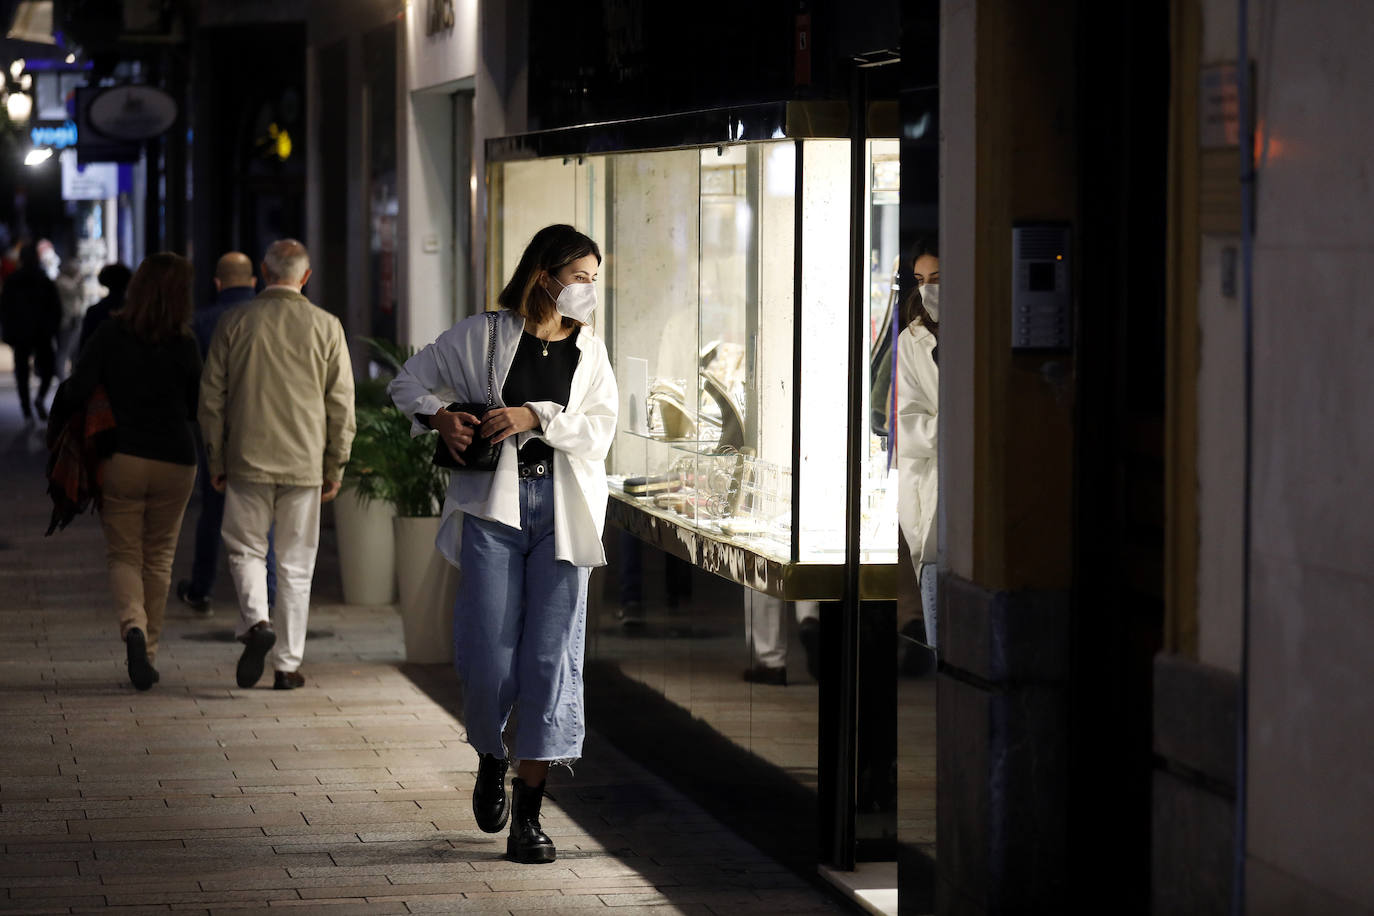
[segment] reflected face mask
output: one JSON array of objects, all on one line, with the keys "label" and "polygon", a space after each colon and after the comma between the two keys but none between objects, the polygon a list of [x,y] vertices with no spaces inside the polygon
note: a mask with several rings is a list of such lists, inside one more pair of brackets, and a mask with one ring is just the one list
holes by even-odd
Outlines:
[{"label": "reflected face mask", "polygon": [[922,303],[931,320],[937,322],[939,321],[939,293],[940,287],[938,283],[928,283],[920,287]]},{"label": "reflected face mask", "polygon": [[594,283],[575,283],[563,285],[555,278],[550,277],[562,287],[556,301],[556,309],[559,314],[579,322],[586,323],[596,307],[596,293]]}]

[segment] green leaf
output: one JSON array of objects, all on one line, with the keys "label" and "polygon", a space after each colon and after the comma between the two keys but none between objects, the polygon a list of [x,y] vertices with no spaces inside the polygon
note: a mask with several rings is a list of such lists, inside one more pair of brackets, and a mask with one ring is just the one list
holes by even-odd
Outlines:
[{"label": "green leaf", "polygon": [[[448,485],[448,470],[432,465],[437,433],[411,437],[411,419],[392,405],[385,391],[391,375],[365,380],[355,386],[355,412],[357,428],[344,480],[364,503],[376,498],[392,503],[401,517],[426,517],[438,515],[442,508]],[[394,375],[414,351],[381,339],[358,338],[368,344],[379,362]]]}]

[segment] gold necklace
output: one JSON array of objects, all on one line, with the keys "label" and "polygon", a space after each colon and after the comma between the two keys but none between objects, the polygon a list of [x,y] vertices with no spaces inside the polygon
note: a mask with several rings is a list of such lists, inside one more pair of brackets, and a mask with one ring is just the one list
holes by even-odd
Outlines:
[{"label": "gold necklace", "polygon": [[542,355],[546,358],[549,354],[549,340],[545,339],[539,339],[542,345]]}]

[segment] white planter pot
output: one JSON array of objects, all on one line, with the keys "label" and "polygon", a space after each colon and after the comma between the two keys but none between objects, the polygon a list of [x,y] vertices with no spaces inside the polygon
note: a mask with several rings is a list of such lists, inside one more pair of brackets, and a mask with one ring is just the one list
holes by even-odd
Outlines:
[{"label": "white planter pot", "polygon": [[414,518],[398,517],[394,520],[396,555],[396,571],[399,588],[399,610],[403,624],[407,661],[414,663],[450,663],[453,657],[452,616],[460,574],[438,551],[434,544],[441,520],[436,517]]},{"label": "white planter pot", "polygon": [[381,500],[373,500],[365,504],[360,501],[352,488],[345,487],[334,502],[335,523],[340,561],[344,602],[351,605],[386,605],[396,603],[394,508],[391,503]]}]

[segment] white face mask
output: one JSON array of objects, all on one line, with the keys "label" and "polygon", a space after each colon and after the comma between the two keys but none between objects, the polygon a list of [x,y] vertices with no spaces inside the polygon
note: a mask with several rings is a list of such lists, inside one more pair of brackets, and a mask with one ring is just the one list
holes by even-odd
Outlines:
[{"label": "white face mask", "polygon": [[939,293],[940,287],[938,283],[928,283],[920,287],[920,291],[924,308],[932,321],[939,322]]},{"label": "white face mask", "polygon": [[555,283],[563,287],[556,299],[556,309],[559,314],[585,324],[596,307],[596,293],[594,283],[575,283],[564,285],[551,276]]}]

